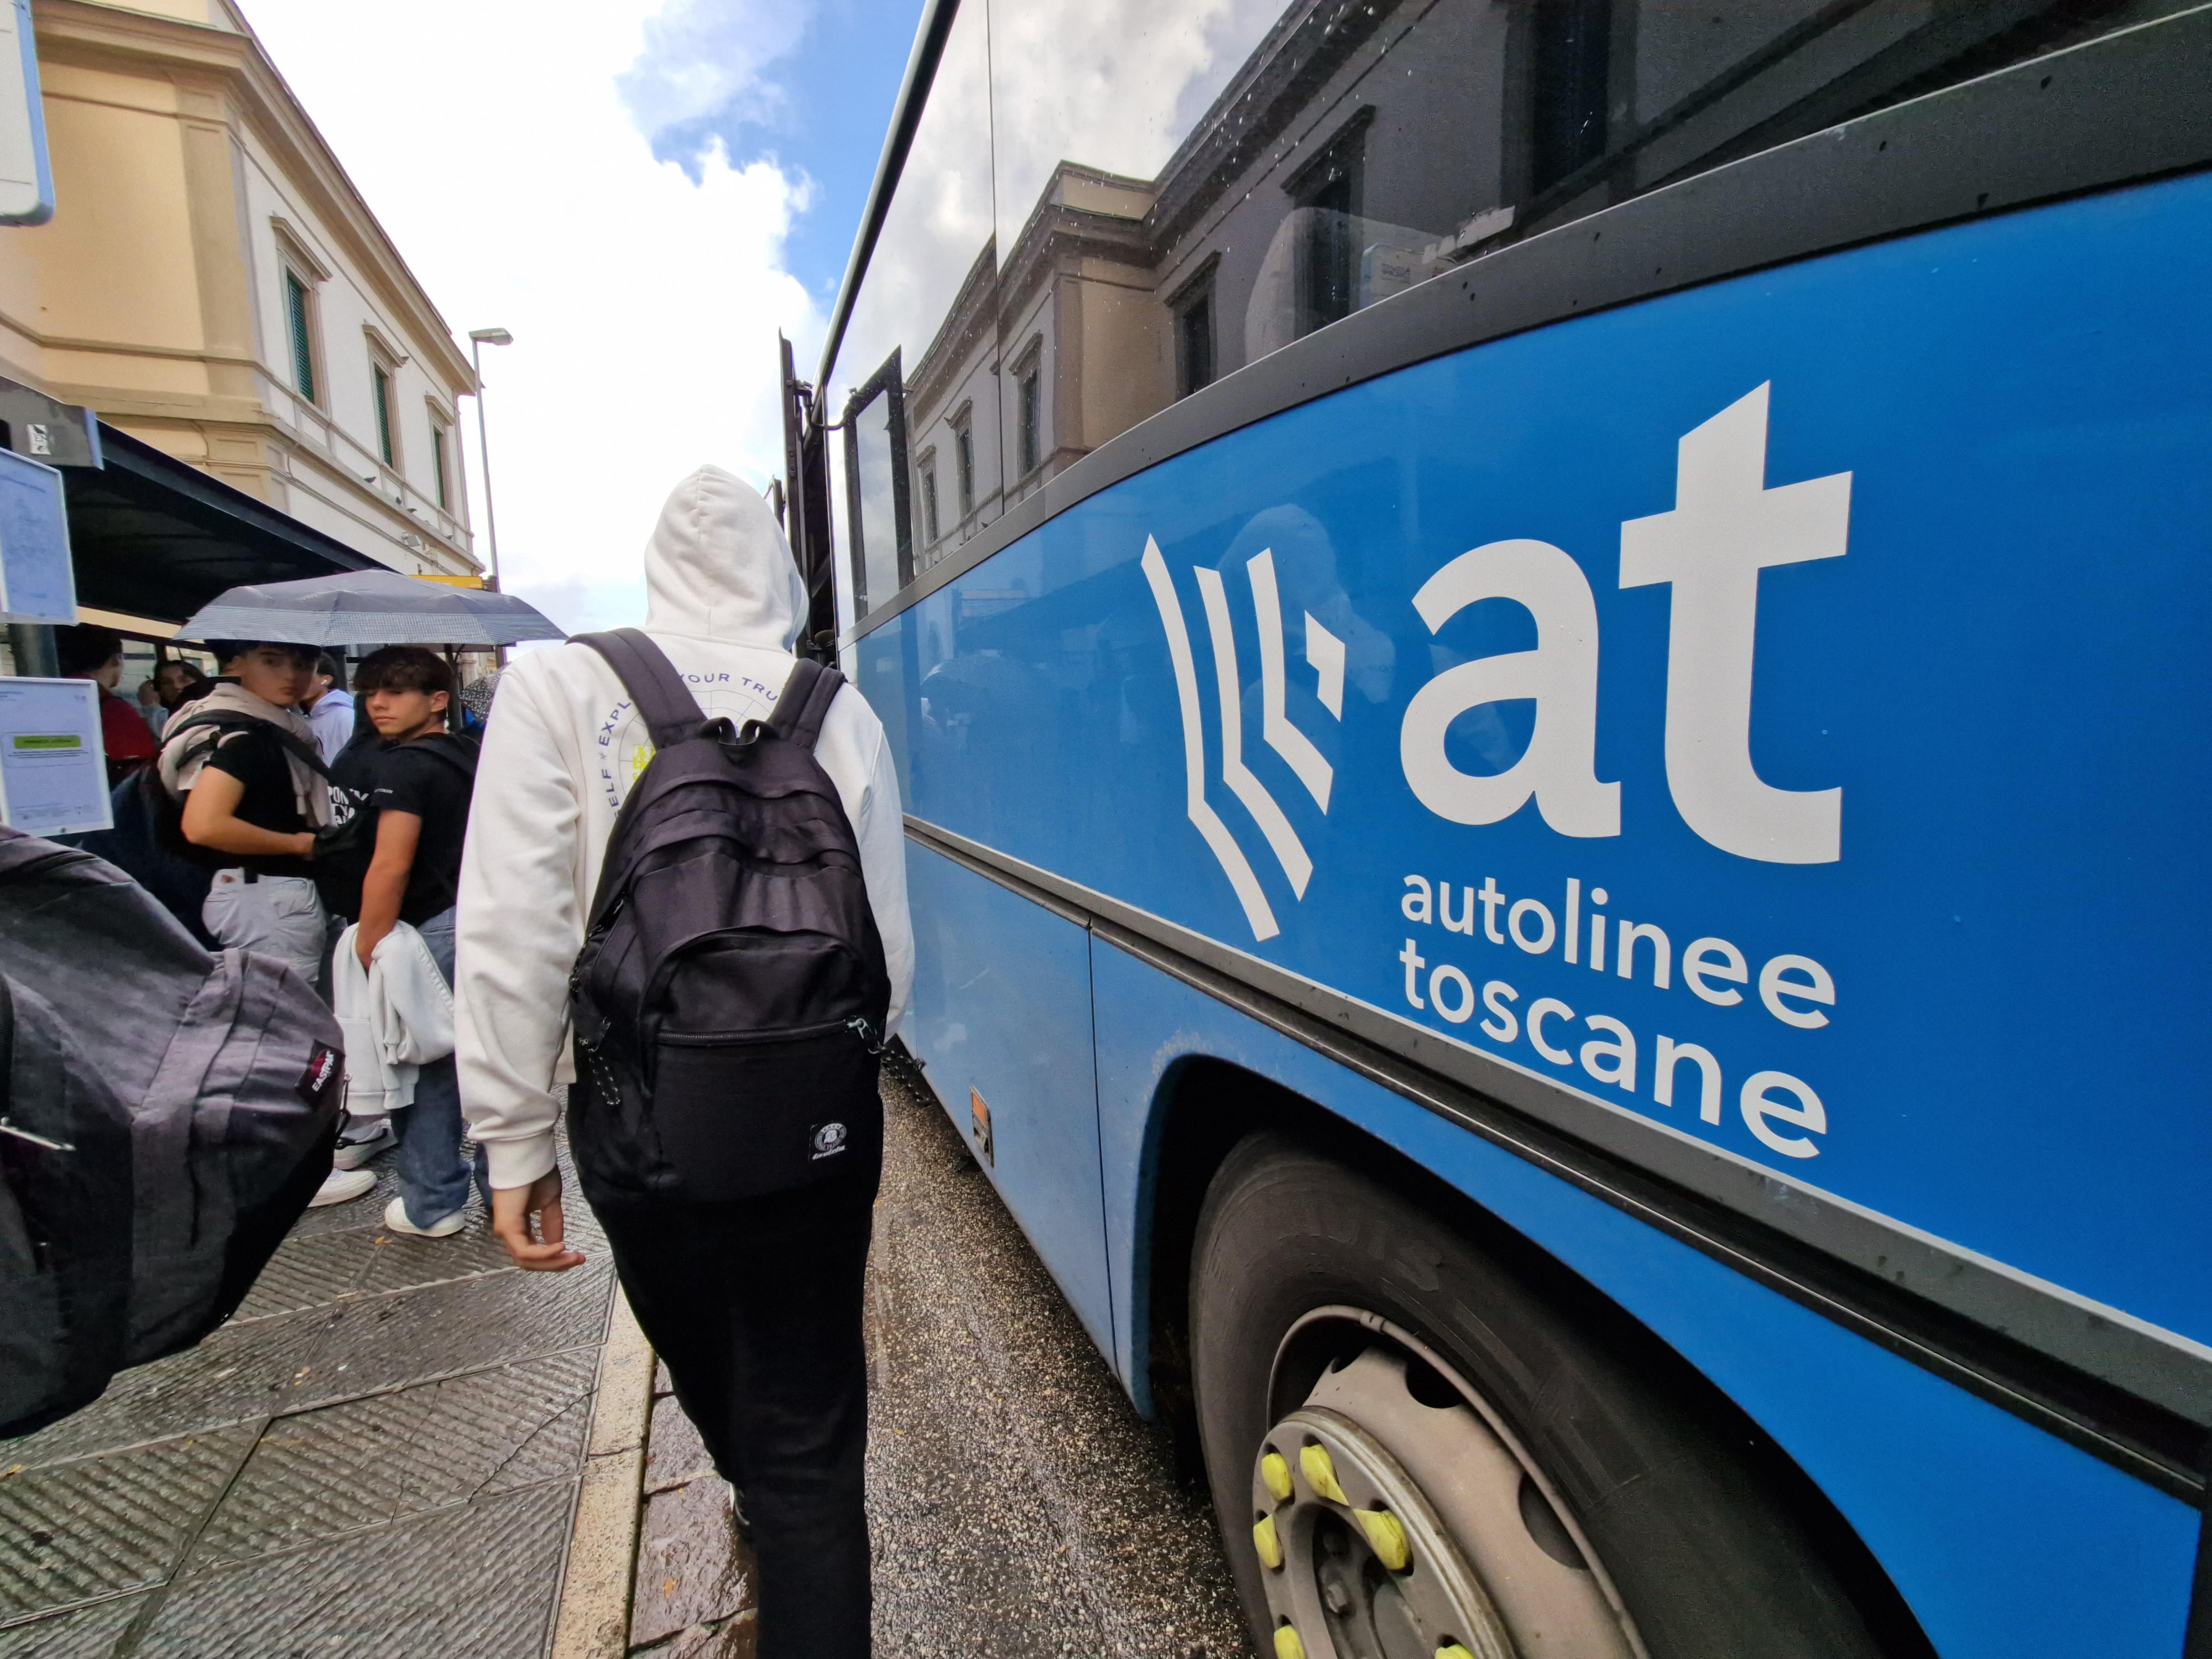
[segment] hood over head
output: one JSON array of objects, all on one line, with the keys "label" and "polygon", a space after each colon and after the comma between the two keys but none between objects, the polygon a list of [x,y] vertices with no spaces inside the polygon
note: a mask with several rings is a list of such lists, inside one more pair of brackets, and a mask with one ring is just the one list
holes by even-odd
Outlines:
[{"label": "hood over head", "polygon": [[788,651],[799,636],[808,609],[805,586],[783,533],[767,501],[739,478],[711,465],[701,466],[678,484],[666,501],[643,558],[649,599],[646,629],[653,633]]}]

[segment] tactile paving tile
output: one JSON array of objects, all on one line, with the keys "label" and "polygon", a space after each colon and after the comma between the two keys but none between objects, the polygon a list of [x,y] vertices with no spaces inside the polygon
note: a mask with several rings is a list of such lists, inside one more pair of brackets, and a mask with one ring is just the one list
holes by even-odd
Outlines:
[{"label": "tactile paving tile", "polygon": [[269,1260],[232,1320],[240,1323],[332,1303],[350,1291],[369,1262],[374,1234],[362,1230],[289,1237]]},{"label": "tactile paving tile", "polygon": [[365,1271],[356,1288],[366,1293],[418,1287],[494,1273],[516,1271],[507,1251],[489,1230],[489,1219],[473,1207],[465,1230],[443,1239],[421,1239],[380,1228],[371,1233]]},{"label": "tactile paving tile", "polygon": [[109,1659],[119,1638],[137,1616],[145,1601],[143,1595],[101,1603],[70,1613],[51,1616],[0,1631],[0,1659]]},{"label": "tactile paving tile", "polygon": [[389,1152],[369,1165],[379,1176],[376,1186],[359,1198],[335,1205],[305,1210],[292,1229],[290,1237],[296,1238],[380,1224],[383,1211],[391,1198],[397,1195],[397,1182]]},{"label": "tactile paving tile", "polygon": [[160,1582],[170,1574],[193,1530],[217,1499],[259,1431],[256,1423],[172,1440],[125,1451],[27,1470],[0,1480],[0,1617],[23,1614]]},{"label": "tactile paving tile", "polygon": [[586,1349],[286,1417],[270,1424],[201,1538],[190,1572],[303,1545],[477,1497],[579,1474],[599,1354]]},{"label": "tactile paving tile", "polygon": [[180,1582],[150,1623],[137,1651],[142,1656],[190,1656],[190,1659],[287,1659],[312,1654],[365,1659],[538,1659],[546,1645],[574,1499],[574,1485],[560,1482]]},{"label": "tactile paving tile", "polygon": [[601,1341],[613,1290],[611,1272],[602,1261],[560,1274],[508,1273],[347,1301],[307,1317],[320,1322],[323,1337],[313,1358],[313,1375],[301,1379],[287,1407],[299,1408]]},{"label": "tactile paving tile", "polygon": [[312,1313],[221,1328],[194,1348],[118,1373],[101,1398],[76,1414],[0,1449],[0,1468],[14,1463],[33,1467],[82,1454],[138,1444],[270,1414],[290,1404],[293,1389],[322,1334],[317,1315]]}]

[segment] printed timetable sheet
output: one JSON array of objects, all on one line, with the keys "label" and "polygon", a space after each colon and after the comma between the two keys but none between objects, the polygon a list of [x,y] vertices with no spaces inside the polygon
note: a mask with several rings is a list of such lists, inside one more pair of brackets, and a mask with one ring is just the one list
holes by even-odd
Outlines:
[{"label": "printed timetable sheet", "polygon": [[0,677],[0,822],[23,832],[41,836],[106,830],[112,826],[96,685],[88,680]]}]

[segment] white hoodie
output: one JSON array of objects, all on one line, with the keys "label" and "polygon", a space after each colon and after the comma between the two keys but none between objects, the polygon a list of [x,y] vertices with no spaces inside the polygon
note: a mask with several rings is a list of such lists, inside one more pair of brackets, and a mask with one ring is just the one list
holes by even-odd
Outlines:
[{"label": "white hoodie", "polygon": [[[522,653],[501,676],[478,765],[459,886],[455,983],[456,1047],[464,1112],[498,1188],[526,1185],[552,1169],[560,1085],[574,1079],[567,1048],[568,981],[622,799],[652,753],[647,732],[609,664],[589,647],[568,644]],[[649,603],[645,629],[688,682],[705,713],[739,723],[769,714],[795,661],[790,651],[805,617],[805,590],[768,503],[735,476],[704,465],[671,494],[644,556]],[[850,684],[839,692],[823,723],[815,753],[836,787],[854,831],[892,985],[887,1030],[896,1032],[913,982],[913,941],[907,902],[902,810],[896,774],[878,715]]]}]

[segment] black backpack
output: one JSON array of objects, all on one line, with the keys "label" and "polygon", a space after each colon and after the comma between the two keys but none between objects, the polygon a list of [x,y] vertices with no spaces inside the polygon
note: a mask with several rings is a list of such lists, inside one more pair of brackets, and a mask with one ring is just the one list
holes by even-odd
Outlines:
[{"label": "black backpack", "polygon": [[193,844],[185,836],[182,826],[183,802],[160,781],[161,757],[178,737],[190,731],[211,730],[219,734],[230,731],[254,732],[270,739],[327,780],[329,771],[315,746],[264,719],[236,710],[185,711],[164,727],[156,759],[125,784],[135,784],[141,792],[144,815],[151,821],[153,843],[164,856],[217,869],[240,864],[239,855],[216,851]]},{"label": "black backpack", "polygon": [[312,988],[279,962],[240,951],[205,951],[126,875],[91,854],[0,829],[0,1436],[25,1433],[99,1395],[114,1370],[190,1346],[234,1310],[330,1170],[344,1088],[338,1025]]},{"label": "black backpack", "polygon": [[797,663],[768,722],[709,720],[660,650],[640,630],[576,636],[609,660],[648,726],[655,752],[623,803],[612,834],[570,988],[578,1084],[570,1095],[570,1132],[580,1176],[592,1201],[644,1196],[700,1202],[755,1197],[880,1164],[884,1128],[878,1079],[890,984],[853,831],[836,788],[812,751],[842,677],[811,660]]},{"label": "black backpack", "polygon": [[53,839],[94,854],[124,871],[154,896],[203,947],[213,951],[221,947],[204,925],[202,913],[217,867],[210,862],[176,855],[164,841],[160,826],[163,807],[179,818],[180,814],[156,784],[149,791],[146,781],[153,771],[151,765],[116,784],[111,792],[112,828]]}]

